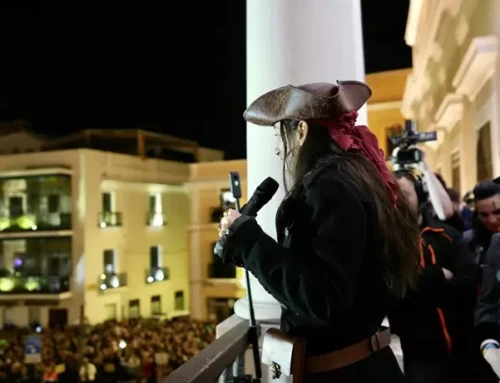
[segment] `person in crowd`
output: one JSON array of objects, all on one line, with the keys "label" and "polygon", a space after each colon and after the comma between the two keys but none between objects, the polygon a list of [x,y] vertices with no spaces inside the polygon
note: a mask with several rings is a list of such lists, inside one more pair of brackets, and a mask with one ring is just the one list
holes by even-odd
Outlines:
[{"label": "person in crowd", "polygon": [[500,185],[491,181],[482,181],[475,186],[473,191],[474,199],[474,212],[472,222],[472,228],[463,234],[464,242],[470,252],[479,266],[485,265],[487,252],[491,241],[492,235],[500,231]]},{"label": "person in crowd", "polygon": [[[162,321],[132,320],[119,322],[110,321],[92,326],[88,326],[84,341],[83,364],[79,365],[79,350],[77,346],[80,342],[80,327],[68,327],[64,330],[44,329],[40,335],[42,342],[42,361],[36,365],[24,364],[24,337],[31,333],[32,329],[11,326],[0,333],[0,383],[41,383],[45,380],[61,383],[74,383],[79,381],[79,377],[84,381],[100,383],[121,381],[137,383],[146,378],[142,373],[141,367],[154,360],[153,355],[158,349],[161,355],[162,369],[156,372],[154,364],[150,380],[155,382],[157,375],[164,377],[195,355],[215,339],[213,322],[191,320],[188,316]],[[126,346],[122,348],[118,347],[123,344],[122,337],[126,337]],[[169,355],[165,359],[162,349]]]},{"label": "person in crowd", "polygon": [[473,322],[476,299],[478,269],[469,254],[462,246],[460,233],[443,223],[434,216],[424,183],[423,174],[412,168],[395,172],[394,176],[410,205],[419,214],[420,240],[421,247],[420,264],[422,271],[415,290],[410,292],[404,299],[394,301],[388,316],[392,332],[399,336],[403,353],[406,382],[419,383],[436,383],[458,381],[494,382],[498,380],[491,370],[483,360],[475,343]]},{"label": "person in crowd", "polygon": [[84,358],[83,361],[82,365],[79,372],[81,382],[84,383],[94,382],[96,378],[97,372],[97,370],[94,364],[90,362],[88,358]]},{"label": "person in crowd", "polygon": [[495,233],[492,236],[486,257],[486,262],[482,269],[482,280],[479,298],[476,310],[476,328],[479,342],[479,346],[485,359],[490,365],[500,379],[500,276],[500,233]]},{"label": "person in crowd", "polygon": [[[285,339],[300,339],[306,343],[304,359],[294,358],[293,369],[305,362],[304,382],[375,382],[394,383],[403,381],[402,373],[388,343],[389,333],[379,330],[388,308],[389,296],[401,297],[417,279],[419,255],[417,219],[391,176],[375,136],[366,126],[356,126],[357,112],[370,97],[371,91],[367,85],[354,81],[341,81],[336,84],[325,83],[283,87],[272,91],[255,100],[243,115],[247,121],[259,125],[275,127],[277,143],[276,153],[283,162],[283,180],[287,193],[277,213],[277,241],[268,236],[254,219],[232,210],[226,211],[219,227],[219,234],[224,245],[221,254],[223,261],[247,268],[282,305],[281,330]],[[264,347],[263,355],[273,355],[281,351],[271,348]]]}]

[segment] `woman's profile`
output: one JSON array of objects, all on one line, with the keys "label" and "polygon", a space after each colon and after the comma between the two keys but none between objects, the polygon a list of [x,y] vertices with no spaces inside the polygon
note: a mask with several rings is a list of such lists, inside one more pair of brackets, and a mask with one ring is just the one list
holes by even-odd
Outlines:
[{"label": "woman's profile", "polygon": [[283,342],[305,346],[304,357],[294,356],[287,366],[281,353],[280,360],[270,360],[281,351],[264,347],[264,354],[277,372],[301,374],[304,382],[403,382],[403,375],[388,344],[387,333],[378,331],[387,312],[390,296],[402,297],[417,278],[419,271],[419,236],[416,215],[412,212],[388,170],[376,138],[366,126],[355,126],[357,112],[372,94],[368,86],[358,81],[342,81],[337,84],[322,83],[283,87],[264,94],[252,103],[243,116],[246,120],[259,126],[274,126],[277,139],[276,153],[283,161],[283,175],[287,194],[278,210],[276,220],[278,237],[277,241],[265,234],[255,219],[230,210],[226,211],[219,227],[219,236],[227,235],[222,260],[247,268],[282,305],[281,329]]}]

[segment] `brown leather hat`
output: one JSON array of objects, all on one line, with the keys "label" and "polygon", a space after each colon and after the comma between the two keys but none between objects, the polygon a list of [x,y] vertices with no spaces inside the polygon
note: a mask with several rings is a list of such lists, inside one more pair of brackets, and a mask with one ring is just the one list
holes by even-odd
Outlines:
[{"label": "brown leather hat", "polygon": [[338,81],[337,84],[323,83],[315,83],[298,86],[287,85],[269,92],[256,99],[248,108],[243,115],[245,120],[254,124],[264,126],[271,126],[280,121],[287,119],[301,120],[320,119],[335,119],[348,112],[357,111],[365,104],[372,94],[371,90],[366,84],[356,81]]}]

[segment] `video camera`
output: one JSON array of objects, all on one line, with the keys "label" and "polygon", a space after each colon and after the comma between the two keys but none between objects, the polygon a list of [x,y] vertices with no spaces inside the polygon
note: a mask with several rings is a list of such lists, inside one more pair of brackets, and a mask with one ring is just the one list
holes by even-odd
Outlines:
[{"label": "video camera", "polygon": [[411,146],[424,142],[437,141],[437,132],[417,132],[416,121],[412,120],[406,120],[404,129],[400,125],[400,135],[389,137],[390,141],[395,145],[398,150],[392,160],[396,164],[403,167],[406,165],[410,165],[420,163],[422,160],[422,152],[418,149]]}]

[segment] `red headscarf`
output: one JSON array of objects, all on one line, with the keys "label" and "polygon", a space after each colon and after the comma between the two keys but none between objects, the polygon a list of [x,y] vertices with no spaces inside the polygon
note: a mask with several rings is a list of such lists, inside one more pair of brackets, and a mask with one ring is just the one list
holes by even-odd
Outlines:
[{"label": "red headscarf", "polygon": [[371,132],[367,126],[361,125],[355,125],[358,114],[355,110],[343,115],[337,120],[315,120],[314,122],[319,122],[327,126],[329,134],[344,151],[353,150],[357,151],[363,156],[374,164],[386,185],[392,201],[395,205],[397,202],[397,185],[393,179],[389,170],[385,162],[383,151],[379,148],[377,137]]}]

